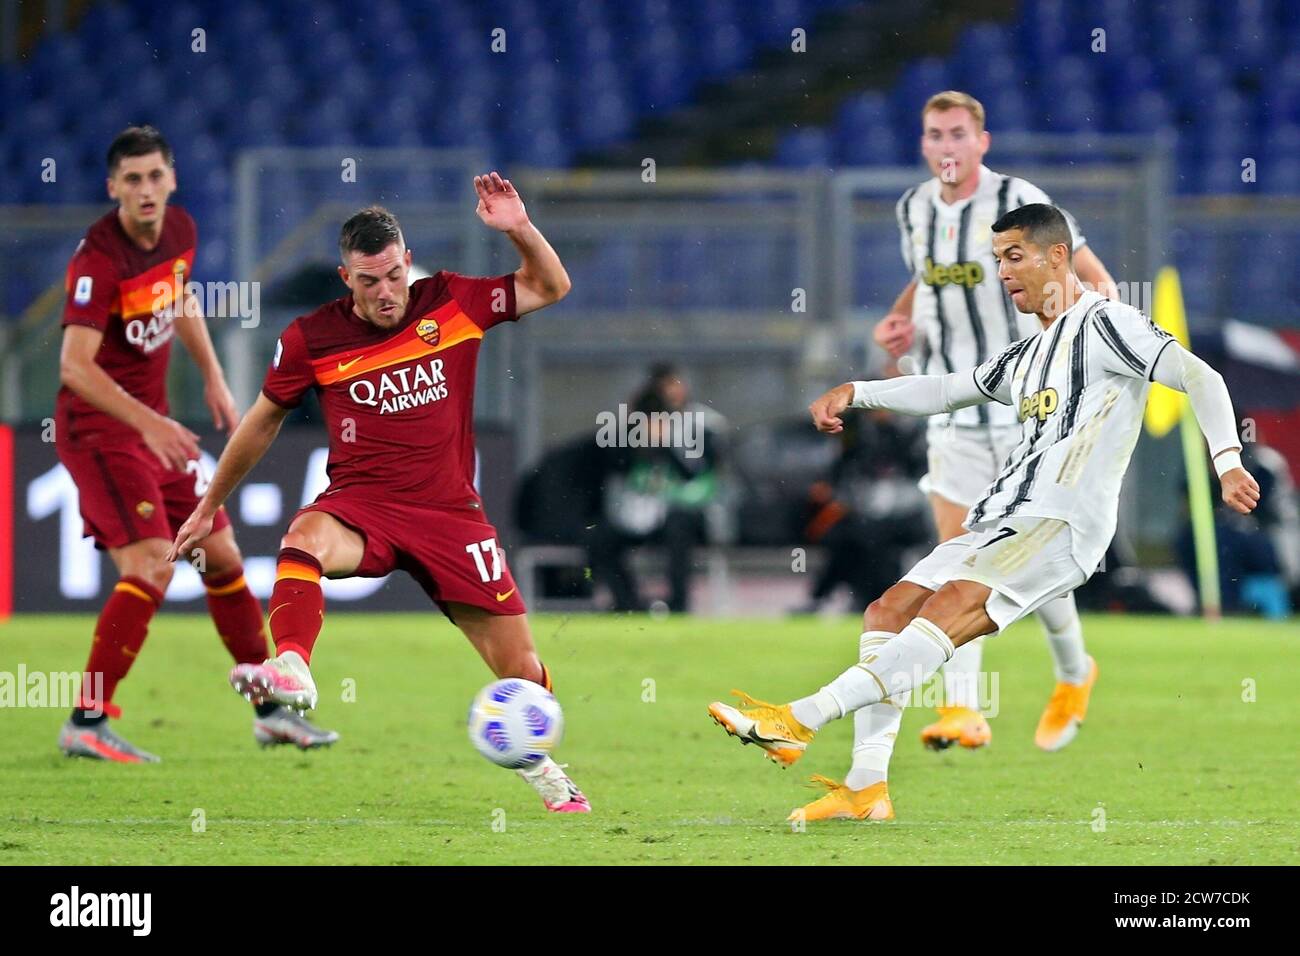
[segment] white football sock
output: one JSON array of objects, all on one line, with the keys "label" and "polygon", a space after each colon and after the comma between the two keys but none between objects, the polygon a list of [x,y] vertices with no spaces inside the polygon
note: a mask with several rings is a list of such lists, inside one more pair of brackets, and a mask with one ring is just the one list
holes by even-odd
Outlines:
[{"label": "white football sock", "polygon": [[1047,603],[1038,609],[1037,613],[1053,656],[1057,681],[1080,685],[1086,682],[1090,670],[1079,617],[1073,593],[1069,593]]},{"label": "white football sock", "polygon": [[903,695],[932,675],[954,653],[953,645],[943,630],[929,621],[918,617],[888,642],[874,649],[859,663],[848,669],[816,693],[791,704],[794,718],[812,730],[868,704],[880,702],[887,697]]},{"label": "white football sock", "polygon": [[[866,705],[854,712],[854,742],[851,767],[844,784],[851,790],[861,790],[887,779],[888,769],[908,695],[901,695],[878,703]],[[882,646],[897,635],[886,631],[866,631],[860,637],[860,659],[865,658],[872,649]]]},{"label": "white football sock", "polygon": [[957,648],[952,657],[943,667],[944,695],[944,705],[951,707],[964,707],[977,711],[981,710],[978,689],[981,672],[983,639],[977,638]]}]

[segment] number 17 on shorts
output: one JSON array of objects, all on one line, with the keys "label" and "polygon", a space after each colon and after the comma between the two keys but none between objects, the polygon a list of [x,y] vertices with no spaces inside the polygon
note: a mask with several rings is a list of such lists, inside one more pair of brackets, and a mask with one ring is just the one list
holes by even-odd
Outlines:
[{"label": "number 17 on shorts", "polygon": [[481,541],[471,543],[465,546],[465,550],[472,558],[480,578],[484,582],[496,582],[501,580],[503,569],[502,552],[497,546],[495,537],[490,537]]}]

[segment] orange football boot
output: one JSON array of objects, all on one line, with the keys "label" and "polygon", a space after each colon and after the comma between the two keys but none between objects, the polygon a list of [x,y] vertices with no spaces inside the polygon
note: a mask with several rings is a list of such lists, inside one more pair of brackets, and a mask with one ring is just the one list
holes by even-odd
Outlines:
[{"label": "orange football boot", "polygon": [[741,707],[736,707],[717,701],[710,704],[708,710],[710,717],[730,734],[740,739],[745,744],[756,743],[765,751],[767,757],[783,767],[788,767],[801,757],[815,733],[795,719],[788,704],[776,705],[758,700],[740,691],[733,690],[732,694],[740,699]]},{"label": "orange football boot", "polygon": [[922,729],[921,740],[926,747],[935,750],[943,750],[955,743],[972,750],[987,745],[991,740],[991,730],[987,721],[979,712],[969,707],[937,707],[940,719]]},{"label": "orange football boot", "polygon": [[1073,740],[1086,716],[1091,692],[1099,674],[1096,661],[1089,657],[1089,675],[1085,683],[1081,685],[1058,683],[1039,721],[1034,738],[1036,745],[1042,749],[1050,752],[1062,749]]},{"label": "orange football boot", "polygon": [[787,820],[817,821],[837,819],[870,820],[880,821],[894,819],[894,811],[885,780],[863,789],[856,791],[832,779],[819,775],[813,775],[812,781],[825,787],[827,791],[824,795],[805,806],[792,811]]}]

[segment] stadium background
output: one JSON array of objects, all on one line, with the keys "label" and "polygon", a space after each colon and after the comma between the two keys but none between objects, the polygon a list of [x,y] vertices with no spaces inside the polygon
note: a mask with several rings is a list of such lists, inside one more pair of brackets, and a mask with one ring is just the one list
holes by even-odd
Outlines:
[{"label": "stadium background", "polygon": [[[228,301],[208,310],[227,376],[242,407],[253,397],[279,331],[295,315],[330,296],[337,223],[359,205],[380,201],[399,214],[420,267],[478,273],[514,268],[510,247],[476,222],[469,177],[492,167],[511,177],[572,275],[574,292],[560,305],[485,340],[477,403],[484,493],[527,595],[543,606],[532,562],[583,563],[579,549],[531,539],[515,525],[515,503],[524,481],[546,453],[595,430],[595,414],[627,400],[653,361],[676,361],[698,399],[726,417],[731,519],[698,558],[696,611],[784,612],[806,596],[809,575],[790,574],[808,487],[831,469],[838,449],[803,426],[803,405],[825,386],[884,367],[869,332],[905,281],[892,209],[899,193],[925,176],[917,150],[918,108],[933,91],[965,88],[986,104],[993,141],[987,165],[1038,182],[1081,220],[1092,245],[1120,283],[1148,283],[1163,262],[1179,267],[1195,349],[1223,370],[1254,435],[1300,468],[1300,8],[1286,2],[924,2],[906,5],[820,0],[681,0],[374,3],[7,3],[2,10],[0,180],[0,411],[13,430],[12,449],[0,438],[0,576],[17,610],[97,610],[110,572],[78,537],[80,522],[42,423],[53,414],[64,268],[87,224],[105,209],[103,155],[110,137],[129,123],[155,123],[175,146],[181,203],[199,222],[198,281],[259,283],[255,325]],[[1176,570],[1184,477],[1177,437],[1141,441],[1122,507],[1120,536],[1130,573],[1188,609],[1188,586]],[[270,454],[232,509],[254,587],[264,597],[283,521],[319,481],[320,432],[305,413]],[[193,426],[206,422],[199,380],[178,348],[172,374],[173,415]],[[423,607],[417,591],[397,581],[376,591],[332,594],[370,608]],[[200,596],[181,573],[172,599]],[[657,556],[640,556],[654,591]],[[220,436],[205,434],[205,449],[219,454]],[[586,597],[551,606],[594,607]]]}]

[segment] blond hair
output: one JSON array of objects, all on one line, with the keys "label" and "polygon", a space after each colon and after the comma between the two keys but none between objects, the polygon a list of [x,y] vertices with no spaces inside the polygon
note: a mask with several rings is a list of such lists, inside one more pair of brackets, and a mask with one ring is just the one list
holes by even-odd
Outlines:
[{"label": "blond hair", "polygon": [[928,99],[922,111],[923,124],[925,115],[932,110],[943,111],[954,109],[965,109],[972,115],[977,127],[977,131],[982,131],[985,127],[985,111],[983,105],[976,99],[968,93],[954,90],[949,90],[935,94]]}]

